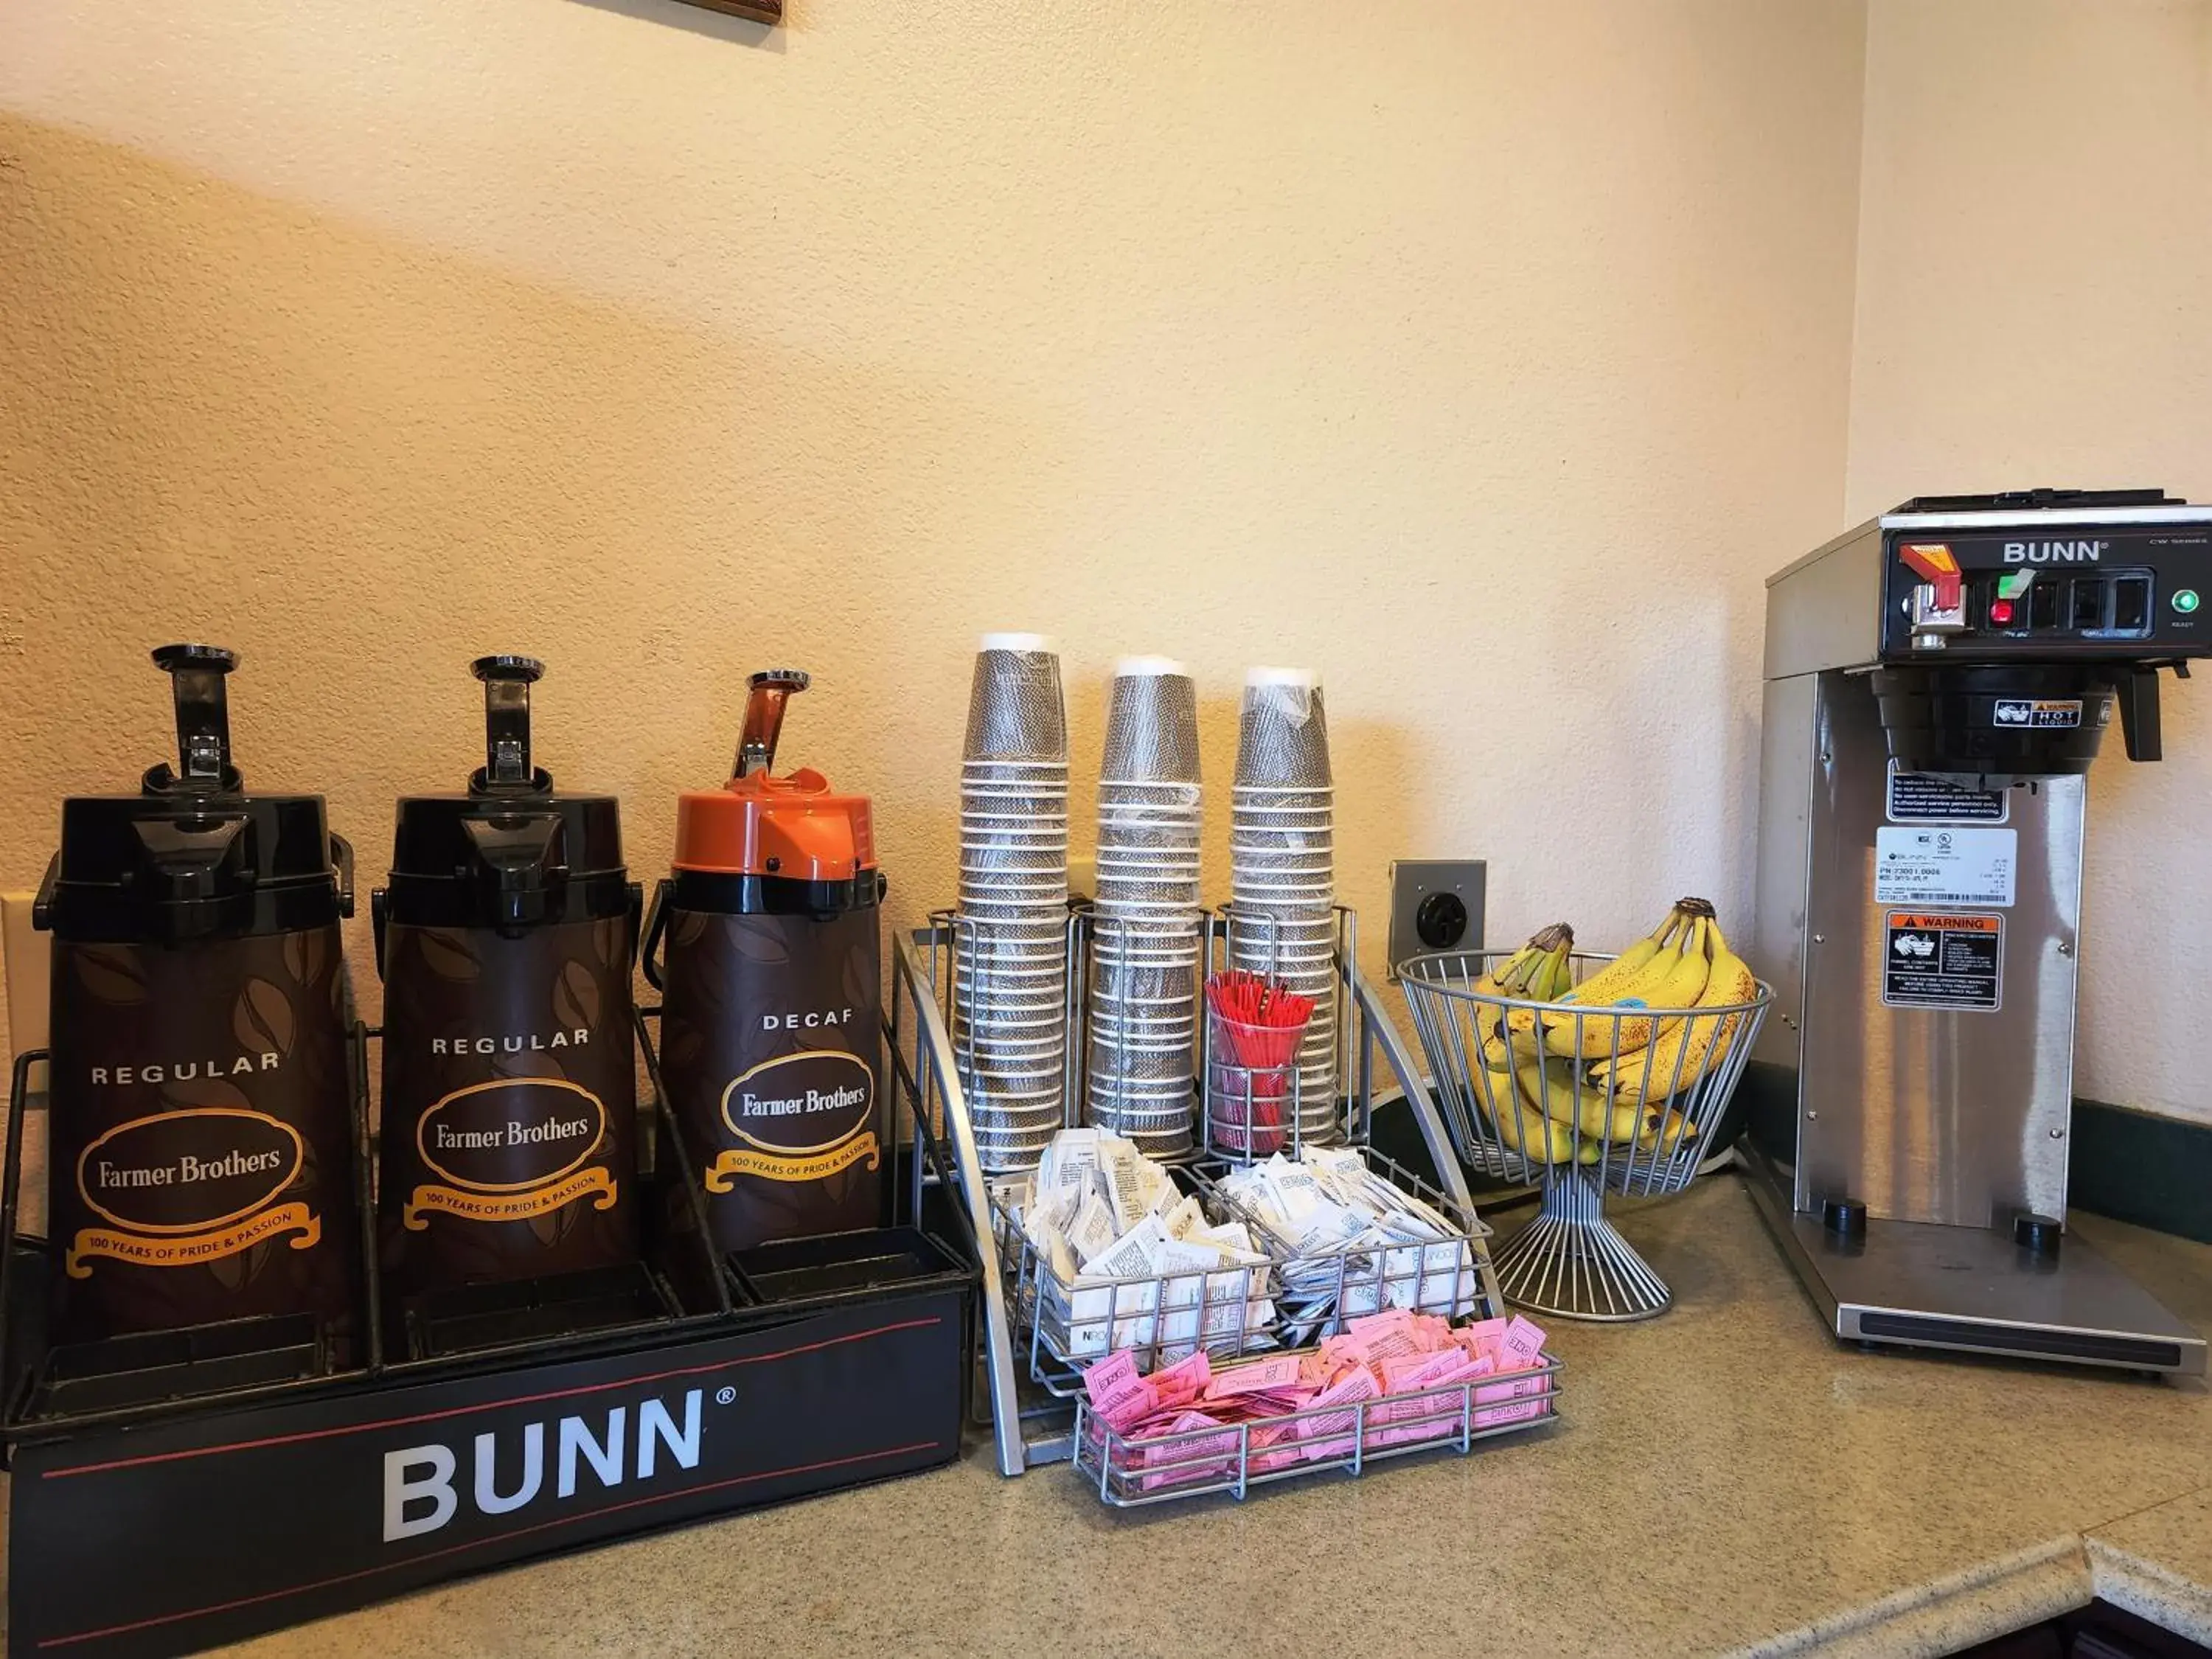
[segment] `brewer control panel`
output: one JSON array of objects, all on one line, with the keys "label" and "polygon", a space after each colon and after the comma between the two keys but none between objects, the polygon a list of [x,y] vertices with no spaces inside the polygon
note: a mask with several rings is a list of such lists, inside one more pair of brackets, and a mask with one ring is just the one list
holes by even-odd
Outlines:
[{"label": "brewer control panel", "polygon": [[1960,660],[2055,659],[2162,660],[2212,653],[2212,507],[2147,508],[2163,516],[2157,523],[2100,522],[2077,514],[1896,514],[1882,520],[1886,598],[1880,654],[1887,661]]}]

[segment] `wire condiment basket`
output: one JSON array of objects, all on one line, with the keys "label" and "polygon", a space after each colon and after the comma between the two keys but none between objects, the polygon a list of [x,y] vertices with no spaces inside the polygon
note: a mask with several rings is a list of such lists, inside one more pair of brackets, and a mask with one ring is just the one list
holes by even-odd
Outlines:
[{"label": "wire condiment basket", "polygon": [[1137,1437],[1125,1436],[1079,1401],[1073,1456],[1077,1473],[1095,1485],[1101,1500],[1112,1507],[1128,1508],[1224,1492],[1242,1501],[1253,1487],[1336,1469],[1355,1478],[1376,1462],[1409,1454],[1448,1449],[1468,1454],[1476,1442],[1540,1428],[1557,1419],[1561,1361],[1547,1354],[1526,1369],[1353,1404],[1324,1406],[1243,1422]]},{"label": "wire condiment basket", "polygon": [[[1074,1400],[1091,1330],[1143,1332],[1146,1314],[1168,1313],[1148,1334],[1154,1353],[1188,1351],[1185,1321],[1198,1321],[1209,1352],[1224,1359],[1283,1345],[1283,1335],[1255,1309],[1253,1288],[1264,1282],[1272,1303],[1285,1263],[1271,1253],[1267,1263],[1107,1284],[1106,1305],[1059,1304],[1040,1280],[1051,1275],[999,1197],[1006,1176],[1035,1164],[1036,1152],[978,1121],[968,1090],[982,1077],[970,1034],[958,1015],[956,974],[965,918],[949,909],[895,942],[890,1016],[899,1086],[917,1095],[917,1109],[954,1151],[963,1200],[975,1219],[985,1261],[980,1408],[988,1409],[1002,1474],[1072,1455]],[[1322,1106],[1294,1079],[1279,1151],[1295,1159],[1306,1144],[1352,1144],[1370,1168],[1449,1218],[1466,1217],[1477,1289],[1462,1316],[1498,1316],[1504,1309],[1487,1249],[1488,1229],[1474,1220],[1460,1161],[1408,1048],[1357,965],[1356,917],[1340,906],[1335,913],[1333,1018],[1325,1035],[1334,1085]],[[1079,904],[1068,912],[1065,1011],[1066,1084],[1051,1128],[1080,1123],[1088,1052],[1085,994],[1092,916]],[[1376,1091],[1393,1083],[1402,1091],[1419,1138],[1439,1174],[1434,1188],[1368,1146]],[[1199,1142],[1178,1164],[1177,1180],[1201,1194],[1212,1172],[1269,1150],[1266,1136],[1253,1149],[1237,1148],[1221,1113],[1205,1110],[1200,1092],[1192,1102]],[[1242,926],[1232,905],[1206,917],[1200,972],[1227,958],[1231,926]],[[1328,1280],[1355,1311],[1364,1301],[1362,1267],[1352,1260],[1299,1267]],[[1228,1077],[1219,1098],[1249,1126],[1255,1085]],[[1213,1060],[1206,1022],[1198,1019],[1198,1079]],[[1385,1282],[1401,1275],[1395,1256],[1374,1275]]]},{"label": "wire condiment basket", "polygon": [[[1651,1317],[1671,1304],[1668,1287],[1603,1215],[1604,1195],[1656,1196],[1679,1192],[1695,1176],[1747,1062],[1773,994],[1763,981],[1750,1000],[1692,1008],[1593,1007],[1566,1001],[1541,1002],[1476,988],[1514,952],[1438,952],[1409,958],[1398,969],[1449,1131],[1469,1166],[1509,1182],[1541,1184],[1539,1213],[1493,1254],[1506,1299],[1558,1316],[1615,1322]],[[1579,953],[1571,957],[1577,982],[1612,958]]]}]

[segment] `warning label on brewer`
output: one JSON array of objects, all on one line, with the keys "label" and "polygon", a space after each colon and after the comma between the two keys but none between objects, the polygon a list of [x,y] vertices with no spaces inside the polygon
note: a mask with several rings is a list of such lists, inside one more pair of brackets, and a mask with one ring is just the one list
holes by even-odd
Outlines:
[{"label": "warning label on brewer", "polygon": [[1882,1002],[1887,1006],[1995,1011],[2001,1006],[2003,918],[1994,915],[1891,911],[1885,913]]},{"label": "warning label on brewer", "polygon": [[1900,772],[1893,760],[1890,763],[1887,781],[1887,818],[1893,823],[1972,822],[2002,823],[2008,818],[2009,790],[1969,788],[1942,775]]},{"label": "warning label on brewer", "polygon": [[2018,832],[2008,828],[1881,827],[1876,830],[1873,896],[1875,903],[1914,906],[2011,906],[2014,902]]}]

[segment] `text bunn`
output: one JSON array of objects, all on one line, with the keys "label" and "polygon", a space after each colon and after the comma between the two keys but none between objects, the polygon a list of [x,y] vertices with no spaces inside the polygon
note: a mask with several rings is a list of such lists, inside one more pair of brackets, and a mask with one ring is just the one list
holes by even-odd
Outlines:
[{"label": "text bunn", "polygon": [[[496,1516],[520,1510],[544,1494],[555,1502],[575,1498],[585,1468],[602,1489],[653,1479],[665,1467],[695,1469],[701,1461],[702,1389],[692,1389],[683,1398],[680,1425],[662,1400],[650,1397],[640,1402],[634,1420],[634,1439],[625,1440],[633,1421],[628,1407],[617,1406],[606,1412],[602,1430],[579,1415],[526,1425],[515,1438],[489,1431],[473,1436],[470,1496],[480,1514]],[[382,1537],[387,1543],[434,1532],[454,1520],[463,1498],[455,1481],[461,1458],[455,1447],[433,1442],[383,1454]],[[555,1447],[552,1489],[545,1493],[546,1444],[550,1425]],[[502,1477],[514,1482],[505,1492],[498,1490]]]}]

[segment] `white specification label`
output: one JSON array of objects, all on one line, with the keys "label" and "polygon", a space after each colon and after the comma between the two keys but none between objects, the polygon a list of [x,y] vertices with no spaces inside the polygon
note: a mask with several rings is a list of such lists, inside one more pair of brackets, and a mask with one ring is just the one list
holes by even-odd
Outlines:
[{"label": "white specification label", "polygon": [[1885,905],[1989,905],[2008,907],[2014,903],[2017,856],[2017,832],[2008,828],[1881,827],[1876,833],[1875,902]]}]

